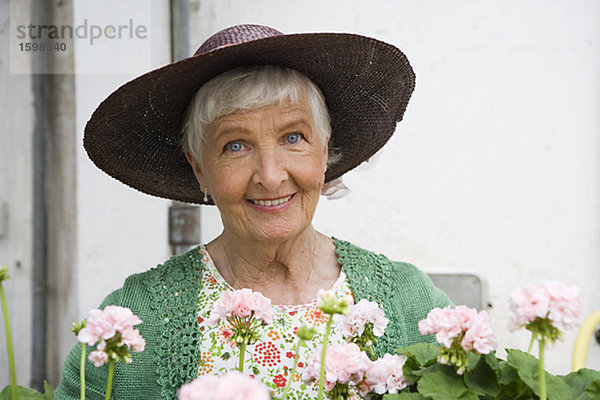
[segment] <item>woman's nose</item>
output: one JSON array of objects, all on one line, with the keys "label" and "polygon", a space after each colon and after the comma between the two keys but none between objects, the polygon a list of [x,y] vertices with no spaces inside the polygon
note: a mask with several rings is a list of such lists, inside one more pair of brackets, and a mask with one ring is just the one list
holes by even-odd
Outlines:
[{"label": "woman's nose", "polygon": [[253,177],[253,182],[262,186],[269,190],[273,191],[277,189],[282,183],[288,179],[287,169],[285,167],[285,161],[284,156],[279,153],[276,149],[264,149],[257,154],[256,166]]}]

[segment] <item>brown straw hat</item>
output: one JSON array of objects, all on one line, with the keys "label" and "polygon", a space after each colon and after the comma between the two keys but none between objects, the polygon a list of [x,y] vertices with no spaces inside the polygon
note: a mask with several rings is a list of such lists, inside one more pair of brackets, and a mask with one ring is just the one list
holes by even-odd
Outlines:
[{"label": "brown straw hat", "polygon": [[205,82],[226,71],[243,66],[262,65],[276,65],[295,69],[305,74],[323,91],[330,114],[332,129],[330,145],[340,150],[342,159],[329,167],[324,181],[329,182],[362,163],[376,153],[394,133],[397,122],[401,120],[414,87],[415,75],[405,55],[396,47],[372,38],[351,34],[328,33],[284,34],[269,27],[258,25],[238,25],[218,32],[204,42],[193,56],[149,72],[121,86],[98,106],[85,128],[84,145],[91,160],[107,174],[136,189],[151,195],[192,203],[204,203],[203,195],[180,146],[182,116],[195,93]]}]

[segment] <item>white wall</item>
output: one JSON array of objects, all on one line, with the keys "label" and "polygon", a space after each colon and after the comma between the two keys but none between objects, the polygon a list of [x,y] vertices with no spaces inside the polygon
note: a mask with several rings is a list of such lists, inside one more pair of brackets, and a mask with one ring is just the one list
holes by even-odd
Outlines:
[{"label": "white wall", "polygon": [[[120,287],[128,275],[148,269],[165,260],[170,254],[168,239],[167,212],[170,201],[149,196],[136,191],[110,177],[95,167],[86,154],[81,144],[78,148],[78,169],[77,180],[78,212],[77,226],[78,234],[78,299],[80,319],[84,317],[88,310],[97,306],[108,293]],[[149,28],[148,40],[136,45],[123,43],[121,51],[115,55],[114,47],[106,49],[111,53],[89,49],[76,53],[76,130],[78,134],[78,141],[82,143],[85,125],[98,104],[121,85],[149,70],[167,64],[170,60],[170,43],[169,10],[167,1],[149,1],[119,2],[110,0],[118,6],[118,18],[114,17],[115,9],[98,2],[74,2],[74,23],[85,18],[93,18],[97,21],[127,21],[132,17],[139,23],[145,22]],[[114,64],[126,65],[127,73],[115,73],[124,70],[115,68]],[[92,73],[88,71],[107,71],[110,73]],[[120,60],[129,60],[125,64]]]},{"label": "white wall", "polygon": [[[11,336],[16,354],[23,354],[23,349],[31,348],[31,296],[26,296],[31,290],[32,256],[32,178],[31,132],[33,125],[32,83],[29,75],[10,75],[9,47],[5,44],[9,42],[9,2],[0,2],[0,71],[0,109],[3,117],[0,126],[0,266],[8,266],[10,279],[2,284],[7,298],[8,310],[11,320]],[[0,330],[0,388],[10,381],[8,368],[4,324]],[[29,384],[31,362],[28,352],[25,356],[19,357],[16,367],[16,373],[19,384]]]},{"label": "white wall", "polygon": [[[417,73],[417,89],[395,137],[372,162],[347,175],[345,181],[352,191],[349,197],[334,201],[322,200],[314,223],[320,230],[397,259],[412,262],[428,272],[473,273],[482,278],[501,349],[507,347],[527,348],[529,338],[524,332],[508,334],[508,292],[521,284],[551,279],[582,287],[584,316],[600,307],[600,74],[600,3],[596,1],[538,0],[497,2],[473,0],[384,1],[302,1],[241,1],[203,0],[194,2],[191,42],[196,47],[218,29],[240,23],[258,23],[272,26],[284,32],[337,31],[360,33],[394,43],[406,53]],[[575,332],[567,332],[564,341],[555,345],[548,358],[548,370],[557,373],[569,372]],[[220,231],[218,216],[214,210],[203,210],[203,240],[208,240]],[[588,359],[589,367],[600,368],[600,347],[593,342]]]},{"label": "white wall", "polygon": [[[84,126],[98,104],[115,89],[136,76],[170,62],[169,2],[164,0],[103,1],[77,0],[74,4],[72,25],[79,26],[87,19],[89,25],[126,24],[130,18],[149,27],[146,41],[100,40],[89,46],[89,38],[75,40],[74,91],[62,93],[56,100],[61,102],[56,109],[75,100],[75,121],[65,125],[77,132],[72,142],[64,143],[66,147],[76,148],[76,159],[60,160],[71,165],[68,180],[74,182],[72,191],[64,190],[65,183],[59,179],[50,183],[49,198],[64,195],[69,197],[62,202],[74,205],[58,222],[55,214],[51,216],[51,243],[57,243],[75,253],[70,265],[59,265],[56,271],[49,271],[49,293],[53,298],[49,312],[49,355],[47,377],[52,385],[57,386],[64,359],[76,340],[70,330],[72,321],[79,321],[111,291],[121,286],[128,275],[145,270],[167,259],[171,255],[168,241],[167,212],[170,201],[154,198],[132,190],[95,168],[85,153],[82,144]],[[0,265],[10,264],[13,278],[6,284],[17,359],[19,385],[29,385],[31,362],[31,329],[40,329],[31,322],[32,206],[32,152],[31,141],[34,117],[31,88],[30,58],[26,58],[19,75],[9,75],[9,46],[2,46],[0,92],[9,94],[0,98],[0,110],[4,121],[0,143],[0,204],[8,203],[9,217],[7,231],[0,239]],[[3,43],[7,43],[10,29],[9,17],[19,12],[24,21],[32,22],[28,2],[15,3],[9,15],[9,1],[0,4]],[[0,364],[0,386],[9,381],[5,363]],[[4,360],[4,332],[0,333],[0,358]],[[59,235],[63,230],[75,233],[73,243],[65,243],[72,237]],[[67,138],[73,132],[53,132]],[[51,281],[62,283],[52,288]],[[54,21],[40,21],[49,25]]]}]

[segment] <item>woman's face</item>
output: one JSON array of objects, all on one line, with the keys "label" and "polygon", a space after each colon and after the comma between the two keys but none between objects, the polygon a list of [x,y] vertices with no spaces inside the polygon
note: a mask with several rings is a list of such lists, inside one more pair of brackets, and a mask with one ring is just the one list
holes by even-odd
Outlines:
[{"label": "woman's face", "polygon": [[310,226],[320,195],[327,163],[327,145],[315,130],[312,113],[307,103],[305,99],[297,104],[270,105],[256,110],[231,114],[216,120],[207,135],[202,151],[202,164],[188,157],[202,189],[206,188],[220,211],[225,231],[246,239],[276,242],[291,239]]}]

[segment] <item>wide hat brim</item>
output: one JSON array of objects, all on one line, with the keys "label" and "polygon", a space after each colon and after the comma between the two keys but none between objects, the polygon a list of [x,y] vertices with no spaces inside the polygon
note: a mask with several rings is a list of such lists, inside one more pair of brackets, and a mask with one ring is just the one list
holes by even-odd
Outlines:
[{"label": "wide hat brim", "polygon": [[327,168],[325,179],[326,183],[339,177],[371,157],[389,140],[402,117],[414,88],[415,78],[414,73],[405,55],[395,47],[375,39],[353,34],[327,33],[278,35],[220,48],[205,54],[196,55],[149,72],[121,86],[100,104],[85,127],[84,146],[91,160],[101,169],[114,178],[142,192],[156,196],[186,202],[203,204],[204,196],[181,149],[180,142],[182,117],[193,96],[204,83],[225,71],[244,66],[261,65],[277,65],[298,70],[310,78],[323,91],[330,114],[332,131],[329,145],[340,150],[341,160]]}]

